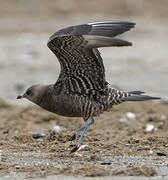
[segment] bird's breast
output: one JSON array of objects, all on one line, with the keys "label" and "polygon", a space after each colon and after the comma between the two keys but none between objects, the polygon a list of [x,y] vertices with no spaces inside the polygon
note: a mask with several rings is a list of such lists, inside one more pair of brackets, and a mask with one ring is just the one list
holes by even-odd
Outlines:
[{"label": "bird's breast", "polygon": [[55,96],[52,98],[52,102],[50,102],[50,106],[46,107],[43,107],[49,111],[59,115],[70,117],[82,117],[82,114],[81,105],[79,101],[73,97],[66,95],[57,95],[59,96]]}]

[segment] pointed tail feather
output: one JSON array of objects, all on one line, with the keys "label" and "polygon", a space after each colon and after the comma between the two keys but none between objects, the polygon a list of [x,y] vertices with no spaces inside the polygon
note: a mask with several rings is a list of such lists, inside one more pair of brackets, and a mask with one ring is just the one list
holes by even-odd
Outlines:
[{"label": "pointed tail feather", "polygon": [[122,100],[127,101],[139,101],[154,100],[158,100],[162,98],[158,97],[154,97],[145,95],[135,94],[130,94],[130,96],[122,98]]},{"label": "pointed tail feather", "polygon": [[109,88],[109,96],[110,94],[108,101],[108,108],[111,108],[114,104],[116,105],[126,101],[141,101],[154,100],[158,100],[163,98],[158,97],[154,97],[146,95],[141,95],[146,92],[140,91],[135,91],[125,92],[118,90],[114,88]]}]

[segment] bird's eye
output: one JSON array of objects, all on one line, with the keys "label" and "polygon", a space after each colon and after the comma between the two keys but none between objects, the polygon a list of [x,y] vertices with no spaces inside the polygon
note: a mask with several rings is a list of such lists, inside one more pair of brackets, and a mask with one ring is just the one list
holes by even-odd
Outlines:
[{"label": "bird's eye", "polygon": [[29,89],[26,93],[27,95],[31,95],[32,93],[31,89],[30,91]]}]

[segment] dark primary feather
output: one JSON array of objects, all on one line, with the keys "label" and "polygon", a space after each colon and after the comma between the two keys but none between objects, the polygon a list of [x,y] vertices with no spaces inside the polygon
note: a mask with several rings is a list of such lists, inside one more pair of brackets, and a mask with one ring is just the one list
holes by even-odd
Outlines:
[{"label": "dark primary feather", "polygon": [[67,35],[88,35],[101,36],[110,37],[114,37],[125,32],[131,30],[129,29],[134,28],[135,24],[135,23],[123,21],[111,21],[107,22],[98,22],[86,24],[79,25],[73,26],[68,27],[60,30],[54,33],[49,39],[49,41],[53,40],[55,37]]},{"label": "dark primary feather", "polygon": [[135,24],[130,22],[114,21],[112,22],[102,22],[86,24],[74,26],[69,27],[61,30],[55,33],[50,37],[47,45],[50,49],[57,57],[61,65],[61,72],[57,82],[56,81],[55,87],[57,87],[57,93],[59,93],[59,88],[62,92],[67,93],[75,92],[78,93],[85,92],[89,89],[97,91],[98,93],[107,90],[107,84],[105,77],[105,72],[103,62],[99,52],[97,48],[99,47],[112,46],[127,46],[132,44],[126,41],[113,38],[117,35],[127,31],[134,27]]},{"label": "dark primary feather", "polygon": [[85,40],[88,41],[85,45],[85,46],[98,47],[117,46],[131,46],[132,44],[130,42],[118,39],[114,39],[114,37],[127,31],[128,31],[135,26],[135,23],[130,22],[118,21],[113,21],[111,22],[101,22],[86,24],[79,25],[73,26],[68,27],[54,33],[49,39],[48,43],[57,37],[72,35],[76,36],[83,35],[84,38],[85,36]]}]

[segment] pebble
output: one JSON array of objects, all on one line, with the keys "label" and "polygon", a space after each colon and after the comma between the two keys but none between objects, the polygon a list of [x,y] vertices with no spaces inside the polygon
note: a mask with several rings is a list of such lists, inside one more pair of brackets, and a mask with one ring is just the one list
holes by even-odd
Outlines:
[{"label": "pebble", "polygon": [[145,147],[138,148],[137,151],[148,150],[150,150],[150,146],[143,146]]},{"label": "pebble", "polygon": [[89,150],[89,146],[87,145],[83,145],[79,147],[78,151],[88,151]]},{"label": "pebble", "polygon": [[104,161],[106,162],[102,162],[101,165],[111,165],[113,163],[106,161],[108,162]]},{"label": "pebble", "polygon": [[53,127],[52,126],[52,131],[56,133],[60,133],[60,132],[65,130],[65,128],[57,125]]},{"label": "pebble", "polygon": [[9,130],[5,130],[4,129],[3,134],[8,134],[9,132]]},{"label": "pebble", "polygon": [[128,120],[135,119],[136,115],[135,114],[131,112],[127,112],[125,116],[126,117],[124,117],[119,120],[121,122],[125,122],[123,123],[128,122]]},{"label": "pebble", "polygon": [[157,152],[157,155],[160,156],[167,156],[167,154],[163,152]]},{"label": "pebble", "polygon": [[126,118],[129,119],[135,119],[136,117],[136,115],[135,114],[131,112],[127,112],[126,114]]},{"label": "pebble", "polygon": [[149,152],[149,155],[152,155],[153,153],[153,151],[151,149]]},{"label": "pebble", "polygon": [[136,130],[131,130],[126,134],[129,136],[135,134],[136,134]]},{"label": "pebble", "polygon": [[147,124],[146,127],[145,131],[148,132],[149,132],[153,131],[155,127],[154,126],[153,124]]},{"label": "pebble", "polygon": [[166,120],[166,116],[162,115],[161,116],[161,120]]},{"label": "pebble", "polygon": [[16,169],[20,169],[20,166],[16,165],[18,166],[15,166]]},{"label": "pebble", "polygon": [[125,144],[126,147],[128,147],[132,146],[132,144]]},{"label": "pebble", "polygon": [[166,96],[167,97],[163,97],[162,100],[165,104],[168,104],[168,97]]},{"label": "pebble", "polygon": [[46,136],[46,134],[42,133],[38,133],[34,132],[33,134],[32,132],[32,137],[36,139],[41,138],[47,137]]},{"label": "pebble", "polygon": [[80,157],[82,157],[82,154],[76,153],[75,152],[75,156]]}]

